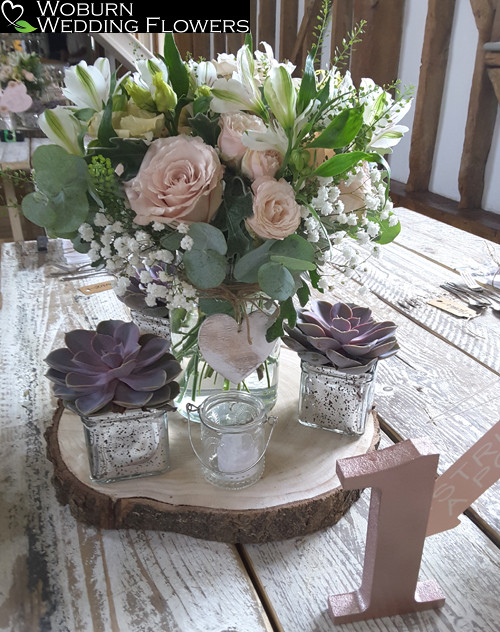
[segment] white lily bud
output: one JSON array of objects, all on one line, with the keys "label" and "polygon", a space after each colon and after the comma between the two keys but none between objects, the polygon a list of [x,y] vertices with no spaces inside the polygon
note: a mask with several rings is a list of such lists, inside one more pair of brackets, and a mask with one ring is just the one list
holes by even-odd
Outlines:
[{"label": "white lily bud", "polygon": [[84,154],[81,140],[82,126],[81,122],[77,119],[69,109],[63,106],[59,106],[55,108],[45,110],[39,117],[38,122],[40,128],[48,138],[71,154],[80,155]]},{"label": "white lily bud", "polygon": [[287,69],[283,66],[279,66],[271,69],[269,75],[264,84],[264,94],[271,110],[278,121],[285,130],[293,129],[296,118],[296,106],[297,96],[292,79]]},{"label": "white lily bud", "polygon": [[78,64],[67,69],[65,73],[65,89],[61,92],[79,108],[88,108],[98,111],[103,109],[110,95],[110,73],[109,60],[105,58],[99,58],[93,66],[82,61]]}]

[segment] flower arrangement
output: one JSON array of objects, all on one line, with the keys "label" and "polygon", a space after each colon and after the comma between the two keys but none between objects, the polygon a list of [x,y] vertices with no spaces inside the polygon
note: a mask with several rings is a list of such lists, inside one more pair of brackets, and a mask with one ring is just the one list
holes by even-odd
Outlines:
[{"label": "flower arrangement", "polygon": [[116,292],[123,295],[138,272],[146,304],[154,308],[160,302],[167,310],[200,308],[204,316],[219,312],[230,313],[240,322],[249,302],[264,297],[279,304],[279,314],[266,333],[269,341],[282,336],[284,323],[296,325],[296,298],[303,307],[309,300],[311,287],[324,292],[334,285],[337,271],[349,276],[362,269],[362,262],[397,236],[400,227],[389,197],[389,167],[384,157],[408,129],[398,124],[412,103],[408,94],[375,85],[371,79],[363,79],[359,87],[335,65],[325,70],[317,69],[320,41],[311,50],[301,77],[296,77],[293,64],[278,62],[266,42],[256,51],[249,36],[236,55],[221,54],[213,61],[182,60],[171,34],[165,34],[164,56],[137,60],[136,71],[119,78],[110,72],[108,60],[100,57],[92,66],[82,62],[66,71],[64,95],[75,105],[46,110],[39,119],[40,128],[55,144],[38,148],[33,157],[36,191],[23,199],[23,213],[34,223],[45,227],[49,235],[71,238],[78,250],[87,251],[95,266],[103,266],[116,276]]},{"label": "flower arrangement", "polygon": [[110,412],[120,413],[131,409],[154,410],[175,410],[171,403],[179,393],[179,384],[173,380],[181,371],[180,363],[168,352],[169,343],[161,337],[150,334],[140,335],[139,329],[134,323],[117,320],[100,321],[95,330],[74,330],[65,335],[65,347],[52,351],[45,360],[49,367],[46,377],[53,382],[53,393],[60,398],[66,407],[83,416],[100,415]]},{"label": "flower arrangement", "polygon": [[399,348],[395,335],[397,326],[391,321],[376,322],[369,308],[339,302],[334,304],[323,300],[311,301],[307,310],[300,310],[295,327],[291,328],[285,325],[287,335],[283,336],[283,340],[288,347],[297,352],[301,359],[315,366],[331,366],[347,374],[359,374],[368,372],[379,360],[387,358],[395,354]]},{"label": "flower arrangement", "polygon": [[0,55],[0,87],[4,89],[11,83],[22,83],[26,88],[27,94],[33,99],[40,98],[49,80],[40,56],[35,53],[26,53],[19,51],[11,51]]}]

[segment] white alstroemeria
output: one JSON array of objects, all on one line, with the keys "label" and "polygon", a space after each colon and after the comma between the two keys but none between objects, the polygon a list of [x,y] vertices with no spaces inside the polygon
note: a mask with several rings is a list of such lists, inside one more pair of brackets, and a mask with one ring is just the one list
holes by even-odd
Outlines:
[{"label": "white alstroemeria", "polygon": [[265,52],[255,50],[256,70],[255,74],[258,78],[260,83],[263,84],[265,80],[269,75],[270,70],[279,66],[284,66],[290,75],[295,71],[296,66],[290,62],[279,62],[274,56],[273,48],[266,42],[261,42],[261,46],[263,46]]},{"label": "white alstroemeria", "polygon": [[408,131],[408,127],[397,124],[406,114],[411,106],[412,99],[403,99],[395,102],[392,96],[374,83],[372,79],[362,78],[360,85],[362,96],[360,100],[364,105],[363,119],[365,124],[371,128],[372,132],[371,139],[368,146],[368,151],[373,150],[383,153],[390,152],[392,147],[398,144],[403,135]]},{"label": "white alstroemeria", "polygon": [[269,75],[264,84],[264,94],[272,112],[283,128],[287,131],[291,130],[294,126],[296,118],[296,111],[297,95],[290,75],[287,69],[281,65],[270,69]]},{"label": "white alstroemeria", "polygon": [[164,62],[158,58],[150,59],[137,60],[136,63],[137,73],[134,73],[134,80],[141,85],[151,91],[154,87],[153,78],[157,73],[161,73],[163,80],[167,83],[169,79],[169,75],[168,70]]},{"label": "white alstroemeria", "polygon": [[39,127],[48,138],[71,154],[80,155],[84,155],[82,136],[83,127],[81,122],[76,118],[71,110],[64,106],[58,106],[52,109],[47,109],[39,116],[38,121]]},{"label": "white alstroemeria", "polygon": [[216,70],[217,75],[220,77],[230,78],[237,69],[237,64],[235,54],[219,53],[216,60],[213,60],[212,62]]},{"label": "white alstroemeria", "polygon": [[217,79],[217,72],[213,63],[209,61],[195,62],[191,59],[188,66],[195,83],[198,87],[205,86],[211,87]]},{"label": "white alstroemeria", "polygon": [[246,130],[241,139],[242,144],[251,149],[260,151],[267,150],[274,150],[285,156],[289,146],[289,140],[284,130],[278,122],[273,120],[265,131]]},{"label": "white alstroemeria", "polygon": [[233,73],[233,77],[229,79],[217,79],[214,83],[212,89],[212,95],[211,108],[214,112],[223,113],[241,111],[248,111],[256,114],[262,117],[266,117],[267,113],[261,98],[259,89],[254,76],[254,61],[248,46],[244,46],[238,51],[237,60],[237,70]]},{"label": "white alstroemeria", "polygon": [[84,61],[79,62],[78,64],[67,69],[65,73],[65,87],[62,91],[65,97],[71,101],[79,108],[89,108],[97,111],[101,111],[107,102],[110,95],[110,90],[111,74],[108,58],[98,58],[93,65],[89,65]]}]

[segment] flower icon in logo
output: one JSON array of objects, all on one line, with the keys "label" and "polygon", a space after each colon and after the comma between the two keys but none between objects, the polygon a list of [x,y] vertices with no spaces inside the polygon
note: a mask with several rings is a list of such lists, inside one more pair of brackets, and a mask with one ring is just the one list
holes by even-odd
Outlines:
[{"label": "flower icon in logo", "polygon": [[10,0],[3,0],[3,1],[0,7],[1,12],[6,21],[14,27],[19,33],[28,33],[36,30],[36,27],[31,26],[27,21],[20,19],[24,12],[24,7],[19,4],[15,4]]}]

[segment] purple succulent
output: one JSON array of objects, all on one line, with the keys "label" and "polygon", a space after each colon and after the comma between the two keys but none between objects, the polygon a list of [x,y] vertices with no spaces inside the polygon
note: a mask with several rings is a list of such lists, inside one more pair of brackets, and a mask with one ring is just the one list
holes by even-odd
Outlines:
[{"label": "purple succulent", "polygon": [[66,347],[52,351],[45,360],[50,367],[46,375],[54,384],[54,394],[63,400],[64,405],[85,416],[129,409],[158,409],[173,410],[172,401],[179,393],[179,384],[173,380],[181,371],[180,363],[168,352],[169,343],[166,339],[150,334],[140,335],[139,329],[134,323],[117,320],[107,320],[98,324],[96,330],[74,330],[65,335]]},{"label": "purple succulent", "polygon": [[356,374],[367,372],[378,360],[386,358],[396,353],[399,348],[395,335],[396,325],[392,321],[375,322],[370,309],[340,302],[333,304],[322,300],[314,301],[308,310],[300,310],[295,328],[285,327],[288,335],[283,337],[285,344],[298,353],[300,358],[314,365],[329,365],[347,373]]},{"label": "purple succulent", "polygon": [[147,266],[141,269],[137,269],[135,276],[129,278],[129,282],[124,294],[118,296],[119,299],[132,310],[143,312],[151,316],[160,317],[169,317],[169,311],[164,301],[157,298],[155,306],[150,306],[145,303],[146,293],[146,287],[140,280],[141,271],[148,271],[151,276],[151,283],[169,286],[160,280],[160,273],[165,272],[172,274],[175,268],[166,264],[156,264],[151,267]]}]

